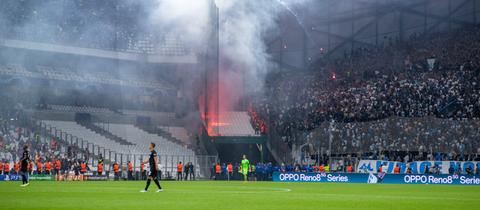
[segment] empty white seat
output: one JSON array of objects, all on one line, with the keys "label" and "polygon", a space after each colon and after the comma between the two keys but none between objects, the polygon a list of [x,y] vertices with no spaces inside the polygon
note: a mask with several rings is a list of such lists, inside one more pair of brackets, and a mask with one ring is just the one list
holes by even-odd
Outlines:
[{"label": "empty white seat", "polygon": [[[157,145],[158,145],[157,151],[162,155],[170,155],[191,156],[195,156],[193,150],[187,148],[179,144],[173,143],[162,137],[155,134],[151,134],[145,131],[130,124],[109,124],[107,130],[115,135],[125,139],[130,142],[134,143],[137,147],[135,148],[138,150],[142,150],[143,152],[148,151],[148,146],[151,141]],[[96,124],[100,126],[102,124]]]},{"label": "empty white seat", "polygon": [[192,143],[189,135],[186,129],[182,127],[173,127],[159,126],[159,128],[166,132],[170,133],[172,137],[179,140],[183,143],[189,145],[193,144]]}]

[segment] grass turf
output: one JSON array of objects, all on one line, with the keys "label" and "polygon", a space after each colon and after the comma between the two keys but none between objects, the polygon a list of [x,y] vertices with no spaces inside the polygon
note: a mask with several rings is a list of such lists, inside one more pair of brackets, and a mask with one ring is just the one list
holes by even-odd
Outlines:
[{"label": "grass turf", "polygon": [[27,188],[19,188],[20,182],[0,182],[0,209],[110,209],[170,209],[193,210],[227,209],[231,210],[242,209],[254,210],[309,209],[433,209],[477,209],[480,201],[480,187],[476,186],[420,185],[387,185],[314,183],[234,182],[211,182],[207,181],[189,182],[161,182],[165,192],[155,193],[156,187],[152,181],[149,192],[145,193],[138,192],[144,187],[145,182],[69,182],[33,181]]}]

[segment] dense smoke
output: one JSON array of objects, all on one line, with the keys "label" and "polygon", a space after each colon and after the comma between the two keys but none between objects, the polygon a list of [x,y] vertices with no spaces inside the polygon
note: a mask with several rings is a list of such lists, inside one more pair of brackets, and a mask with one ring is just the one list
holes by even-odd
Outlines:
[{"label": "dense smoke", "polygon": [[[218,0],[217,4],[220,9],[221,20],[220,31],[220,50],[223,57],[233,63],[230,70],[243,73],[247,80],[252,84],[257,84],[257,86],[251,86],[251,88],[261,88],[262,80],[268,69],[272,67],[272,63],[269,56],[266,52],[266,48],[264,40],[266,33],[275,27],[276,23],[278,4],[273,4],[273,1],[245,1],[239,0],[235,1],[223,0]],[[247,90],[251,90],[247,86]]]},{"label": "dense smoke", "polygon": [[[244,84],[253,84],[246,87],[246,91],[261,91],[264,77],[268,70],[274,67],[274,63],[270,59],[265,42],[265,38],[278,35],[273,33],[277,27],[280,12],[285,12],[286,6],[294,4],[299,4],[305,1],[290,1],[268,0],[257,1],[255,0],[215,0],[215,5],[219,8],[220,48],[222,80],[229,84],[233,84],[244,83],[238,80],[245,76],[244,80],[249,82]],[[207,0],[192,1],[186,0],[182,0],[168,1],[158,0],[158,6],[152,14],[152,20],[156,23],[160,23],[165,29],[175,31],[182,35],[183,40],[191,46],[200,47],[195,51],[201,51],[207,35],[206,31],[212,23],[209,19],[211,1]],[[234,89],[238,90],[238,87],[232,87],[232,90],[226,90],[235,96]],[[228,86],[223,89],[230,89]]]},{"label": "dense smoke", "polygon": [[[265,38],[275,36],[280,12],[285,12],[285,7],[294,4],[299,4],[298,1],[264,0],[260,1],[252,0],[159,0],[143,1],[127,0],[122,2],[112,1],[84,2],[80,1],[67,1],[63,3],[56,1],[47,1],[41,2],[31,1],[25,2],[7,1],[0,8],[0,27],[7,29],[0,32],[0,38],[5,39],[23,40],[44,43],[99,49],[126,49],[128,44],[135,44],[135,40],[141,40],[145,34],[171,34],[180,38],[188,48],[200,55],[207,49],[206,42],[213,23],[211,11],[215,6],[219,8],[220,52],[221,83],[224,92],[229,96],[227,106],[233,107],[246,91],[260,92],[265,74],[275,66],[267,52]],[[138,80],[153,78],[145,71],[139,71],[135,65],[121,65],[112,68],[112,63],[99,60],[85,59],[62,60],[45,53],[34,62],[30,59],[25,58],[20,54],[4,51],[1,55],[1,59],[4,64],[18,64],[33,69],[35,65],[56,66],[67,69],[80,75],[90,75],[95,78],[98,68],[123,80],[133,79]],[[88,92],[83,85],[75,88],[78,93]],[[56,87],[61,89],[60,84]]]},{"label": "dense smoke", "polygon": [[[227,59],[234,64],[228,66],[235,68],[231,70],[247,73],[249,72],[255,75],[263,74],[268,67],[268,56],[265,52],[265,47],[263,41],[263,34],[269,27],[274,25],[274,13],[272,5],[272,1],[230,0],[217,0],[215,3],[220,12],[219,16],[220,26],[220,50],[223,58]],[[186,0],[167,1],[159,0],[157,7],[151,15],[151,19],[155,24],[159,24],[163,28],[181,35],[183,41],[194,47],[196,52],[202,52],[206,46],[204,45],[210,29],[215,20],[211,20],[211,1],[207,0],[192,1]]]},{"label": "dense smoke", "polygon": [[209,15],[211,5],[209,0],[197,0],[193,1],[189,0],[154,0],[157,2],[149,13],[149,17],[148,19],[153,27],[159,27],[160,31],[177,35],[184,41],[187,46],[198,52],[204,49],[204,45],[208,34],[210,18]]}]

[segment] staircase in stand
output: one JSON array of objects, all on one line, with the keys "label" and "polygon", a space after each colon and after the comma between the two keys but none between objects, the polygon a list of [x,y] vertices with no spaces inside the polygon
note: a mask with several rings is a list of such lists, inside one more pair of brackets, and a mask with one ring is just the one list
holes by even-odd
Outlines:
[{"label": "staircase in stand", "polygon": [[78,124],[105,137],[120,144],[125,145],[135,145],[127,140],[117,136],[99,126],[92,123],[77,121]]},{"label": "staircase in stand", "polygon": [[158,135],[174,143],[178,144],[183,145],[182,141],[173,137],[171,134],[155,126],[151,125],[152,126],[141,125],[137,125],[135,126],[149,133]]}]

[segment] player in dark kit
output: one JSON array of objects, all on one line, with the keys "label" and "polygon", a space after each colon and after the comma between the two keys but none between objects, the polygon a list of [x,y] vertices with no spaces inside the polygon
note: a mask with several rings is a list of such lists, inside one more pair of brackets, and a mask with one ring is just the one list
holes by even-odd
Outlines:
[{"label": "player in dark kit", "polygon": [[154,143],[150,143],[149,147],[150,153],[149,159],[143,162],[145,165],[145,163],[149,163],[150,169],[150,173],[147,179],[147,181],[145,189],[139,192],[146,193],[152,180],[154,181],[158,188],[159,189],[155,192],[161,192],[163,191],[159,183],[158,178],[157,171],[158,173],[158,157],[156,151],[154,150],[155,146],[155,144]]},{"label": "player in dark kit", "polygon": [[22,183],[21,187],[25,187],[29,185],[28,176],[28,166],[30,162],[31,162],[27,145],[26,144],[23,148],[24,151],[21,160],[20,158],[21,168],[20,173],[22,177]]}]

